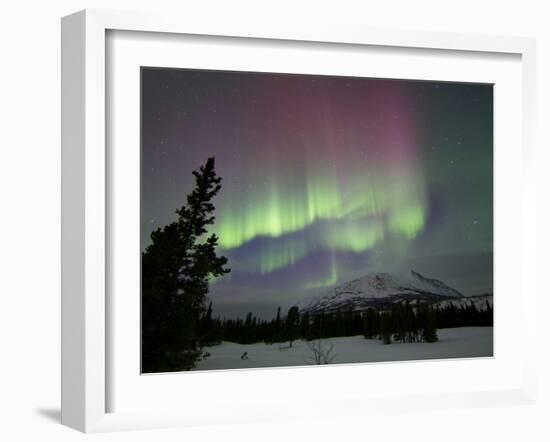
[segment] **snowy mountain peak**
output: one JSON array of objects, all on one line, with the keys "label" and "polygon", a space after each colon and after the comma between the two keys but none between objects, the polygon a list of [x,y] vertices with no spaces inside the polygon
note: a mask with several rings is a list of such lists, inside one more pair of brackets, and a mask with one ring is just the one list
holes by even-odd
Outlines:
[{"label": "snowy mountain peak", "polygon": [[434,294],[437,294],[441,296],[452,297],[461,297],[463,296],[459,291],[448,286],[441,281],[436,279],[430,278],[425,277],[419,273],[412,270],[410,272],[412,285],[416,288],[421,290],[425,290]]},{"label": "snowy mountain peak", "polygon": [[448,286],[440,280],[425,277],[412,269],[407,276],[400,276],[387,273],[370,273],[332,288],[326,292],[304,304],[298,303],[301,311],[312,313],[328,312],[343,309],[361,310],[372,307],[385,305],[406,300],[416,301],[416,300],[433,302],[447,298],[458,298],[463,296],[460,292]]}]

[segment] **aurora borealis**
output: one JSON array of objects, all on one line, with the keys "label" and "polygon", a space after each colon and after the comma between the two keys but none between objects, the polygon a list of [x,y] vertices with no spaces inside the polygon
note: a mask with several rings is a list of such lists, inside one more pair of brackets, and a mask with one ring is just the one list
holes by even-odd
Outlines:
[{"label": "aurora borealis", "polygon": [[400,272],[411,268],[441,279],[468,294],[492,291],[492,225],[493,98],[492,85],[337,77],[144,68],[142,72],[142,197],[141,238],[144,247],[152,230],[171,222],[193,184],[192,172],[210,156],[215,156],[217,173],[223,178],[222,189],[215,201],[217,219],[211,230],[219,236],[220,253],[228,257],[232,272],[211,283],[210,297],[221,316],[243,316],[248,311],[271,317],[277,305],[285,306],[332,285],[375,271]]}]

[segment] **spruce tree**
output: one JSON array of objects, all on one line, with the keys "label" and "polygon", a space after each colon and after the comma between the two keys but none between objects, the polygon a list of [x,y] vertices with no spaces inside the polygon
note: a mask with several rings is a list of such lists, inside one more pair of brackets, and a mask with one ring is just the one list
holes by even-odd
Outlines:
[{"label": "spruce tree", "polygon": [[202,341],[204,345],[214,344],[216,340],[214,334],[214,324],[212,318],[212,302],[210,302],[207,309],[205,314],[202,320],[202,331],[201,333],[202,337]]},{"label": "spruce tree", "polygon": [[298,330],[299,316],[298,306],[293,306],[288,310],[287,317],[285,323],[286,332],[287,338],[290,342],[290,346],[292,349],[293,342],[296,338]]},{"label": "spruce tree", "polygon": [[281,307],[279,306],[277,310],[277,313],[274,326],[274,342],[280,342],[281,338],[281,322],[280,315]]},{"label": "spruce tree", "polygon": [[436,327],[435,316],[431,305],[425,305],[423,311],[423,324],[422,337],[424,342],[431,343],[438,341],[437,331]]},{"label": "spruce tree", "polygon": [[392,339],[391,337],[392,333],[392,319],[390,313],[382,313],[380,321],[380,334],[384,344],[392,344]]},{"label": "spruce tree", "polygon": [[301,314],[300,325],[300,335],[302,339],[306,340],[310,339],[310,317],[308,312],[306,311],[302,316]]},{"label": "spruce tree", "polygon": [[207,226],[214,224],[214,206],[211,201],[221,188],[221,178],[216,175],[214,158],[209,158],[206,163],[193,173],[195,180],[195,189],[186,197],[186,204],[176,211],[178,219],[165,227],[154,231],[151,235],[151,243],[142,254],[142,372],[176,371],[190,369],[200,357],[202,349],[201,330],[201,319],[205,312],[205,303],[209,279],[230,272],[226,266],[227,258],[216,254],[218,238],[213,234],[207,237]]}]

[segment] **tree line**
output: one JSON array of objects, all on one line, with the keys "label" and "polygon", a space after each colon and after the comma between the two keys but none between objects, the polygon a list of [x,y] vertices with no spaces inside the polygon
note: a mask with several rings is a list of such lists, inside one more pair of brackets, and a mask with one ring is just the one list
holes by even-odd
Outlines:
[{"label": "tree line", "polygon": [[493,308],[487,301],[486,309],[478,309],[474,303],[458,306],[452,303],[442,307],[433,304],[407,301],[390,305],[385,308],[372,308],[362,311],[355,311],[351,309],[314,314],[300,313],[296,306],[291,307],[285,316],[281,316],[280,306],[273,320],[267,320],[256,317],[250,311],[244,318],[228,319],[213,319],[211,303],[203,320],[204,326],[205,345],[211,345],[224,341],[228,341],[241,344],[264,343],[287,343],[291,348],[293,341],[299,339],[309,341],[319,339],[362,335],[368,339],[380,339],[386,344],[397,342],[409,343],[416,342],[434,342],[438,340],[437,329],[444,328],[472,326],[493,326]]}]

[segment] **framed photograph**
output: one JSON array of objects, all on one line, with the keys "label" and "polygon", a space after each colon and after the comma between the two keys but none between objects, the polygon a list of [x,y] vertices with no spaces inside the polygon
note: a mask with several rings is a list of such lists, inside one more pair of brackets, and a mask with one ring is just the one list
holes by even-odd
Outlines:
[{"label": "framed photograph", "polygon": [[62,351],[62,422],[85,432],[369,413],[373,410],[480,406],[532,402],[535,393],[533,308],[537,290],[528,274],[527,257],[534,257],[534,183],[530,170],[534,100],[534,41],[523,38],[385,31],[332,26],[286,27],[233,22],[224,24],[104,11],[85,11],[63,18]]}]

